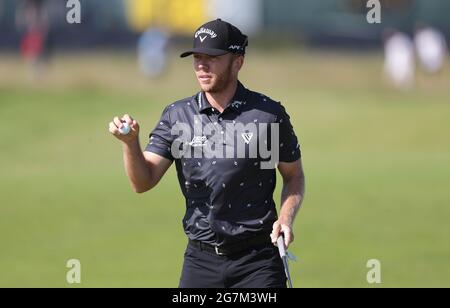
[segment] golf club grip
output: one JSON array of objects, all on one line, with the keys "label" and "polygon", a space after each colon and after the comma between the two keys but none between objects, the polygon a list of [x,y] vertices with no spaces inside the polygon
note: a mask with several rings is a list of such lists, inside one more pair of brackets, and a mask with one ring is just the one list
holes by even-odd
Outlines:
[{"label": "golf club grip", "polygon": [[286,256],[286,248],[284,243],[284,239],[283,235],[280,235],[277,240],[277,243],[280,255],[282,258]]}]

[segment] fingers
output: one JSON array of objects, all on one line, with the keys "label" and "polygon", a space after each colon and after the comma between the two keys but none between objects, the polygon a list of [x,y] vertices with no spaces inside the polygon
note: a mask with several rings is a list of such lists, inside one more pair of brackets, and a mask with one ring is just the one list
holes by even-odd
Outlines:
[{"label": "fingers", "polygon": [[280,234],[281,228],[281,226],[277,220],[273,225],[273,229],[271,235],[271,239],[272,243],[276,246],[277,240]]},{"label": "fingers", "polygon": [[113,120],[114,124],[119,128],[123,125],[121,124],[127,122],[129,125],[133,124],[133,119],[130,115],[126,114],[120,118],[116,116]]},{"label": "fingers", "polygon": [[282,232],[284,236],[284,240],[286,248],[289,247],[290,243],[292,243],[294,239],[294,236],[292,230],[289,226],[285,225],[281,225],[281,234]]},{"label": "fingers", "polygon": [[292,243],[294,239],[294,235],[291,227],[287,225],[283,224],[280,224],[277,220],[273,225],[273,229],[271,235],[271,240],[274,245],[277,246],[277,240],[280,235],[283,235],[286,248],[288,248],[290,244],[291,243]]},{"label": "fingers", "polygon": [[132,123],[130,125],[131,129],[135,131],[138,131],[139,130],[139,126],[136,120],[132,120]]},{"label": "fingers", "polygon": [[139,126],[136,120],[135,120],[130,116],[127,114],[126,114],[122,117],[122,121],[128,123],[132,131],[137,132],[139,131]]},{"label": "fingers", "polygon": [[122,123],[128,123],[131,127],[134,123],[135,127],[137,123],[130,115],[126,114],[120,118],[116,116],[115,118],[114,116],[113,122],[118,128],[122,128],[120,127],[124,124]]},{"label": "fingers", "polygon": [[117,128],[121,128],[122,126],[122,122],[117,116],[113,118],[113,122],[116,126]]},{"label": "fingers", "polygon": [[109,132],[114,135],[118,135],[119,133],[119,132],[118,128],[114,122],[115,121],[113,121],[109,123]]},{"label": "fingers", "polygon": [[[130,115],[126,114],[123,115],[123,116],[119,118],[118,116],[114,117],[112,121],[112,122],[109,123],[109,132],[124,142],[133,140],[138,137],[139,131],[139,125],[136,120],[133,119]],[[128,123],[131,129],[130,133],[126,135],[122,135],[118,129],[122,128],[124,123]]]},{"label": "fingers", "polygon": [[124,121],[130,125],[130,126],[132,125],[134,120],[127,114],[126,114],[122,117],[122,121]]}]

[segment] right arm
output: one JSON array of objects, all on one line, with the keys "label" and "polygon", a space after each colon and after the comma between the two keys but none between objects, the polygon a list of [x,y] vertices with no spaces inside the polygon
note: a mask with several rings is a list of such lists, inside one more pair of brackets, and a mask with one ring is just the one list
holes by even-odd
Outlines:
[{"label": "right arm", "polygon": [[[147,191],[156,186],[162,177],[171,165],[173,161],[151,152],[142,152],[138,137],[139,133],[139,124],[128,115],[124,115],[122,119],[115,117],[113,121],[109,123],[109,131],[122,142],[123,148],[123,156],[125,169],[131,183],[133,190],[137,193],[142,193]],[[122,121],[126,121],[131,127],[130,133],[126,135],[122,135],[118,132],[122,124]]]}]

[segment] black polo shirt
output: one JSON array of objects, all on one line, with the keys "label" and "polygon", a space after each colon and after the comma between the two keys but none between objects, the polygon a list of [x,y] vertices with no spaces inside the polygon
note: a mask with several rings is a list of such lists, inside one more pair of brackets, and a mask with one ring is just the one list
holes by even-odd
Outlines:
[{"label": "black polo shirt", "polygon": [[296,162],[301,156],[300,148],[288,115],[282,105],[261,94],[248,90],[240,82],[232,100],[222,113],[212,107],[203,92],[176,102],[166,107],[156,127],[152,132],[146,150],[175,161],[179,183],[186,202],[186,213],[183,219],[184,230],[190,239],[203,241],[215,245],[224,245],[244,240],[258,234],[270,233],[277,216],[273,194],[276,184],[275,149],[278,149],[278,162]]}]

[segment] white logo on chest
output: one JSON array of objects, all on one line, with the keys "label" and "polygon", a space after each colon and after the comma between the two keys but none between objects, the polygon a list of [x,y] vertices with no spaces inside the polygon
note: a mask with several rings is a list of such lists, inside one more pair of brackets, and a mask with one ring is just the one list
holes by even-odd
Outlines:
[{"label": "white logo on chest", "polygon": [[242,135],[241,133],[242,137],[247,145],[248,144],[249,144],[253,136],[253,133],[242,133]]},{"label": "white logo on chest", "polygon": [[194,136],[194,137],[190,143],[189,144],[190,146],[195,147],[202,147],[206,145],[207,141],[207,137],[205,136]]}]

